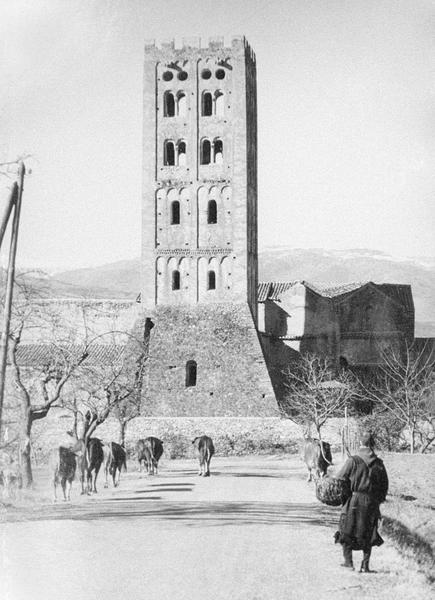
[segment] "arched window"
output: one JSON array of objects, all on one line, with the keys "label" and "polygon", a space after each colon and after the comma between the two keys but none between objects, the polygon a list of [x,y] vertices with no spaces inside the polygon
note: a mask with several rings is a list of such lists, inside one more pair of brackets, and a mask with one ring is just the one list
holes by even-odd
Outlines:
[{"label": "arched window", "polygon": [[175,103],[174,94],[170,91],[166,91],[164,94],[164,116],[167,117],[171,117],[175,116]]},{"label": "arched window", "polygon": [[216,276],[215,271],[211,270],[209,271],[208,272],[207,284],[207,288],[208,290],[212,290],[216,289]]},{"label": "arched window", "polygon": [[214,140],[214,146],[213,144],[214,154],[213,152],[214,158],[214,163],[221,164],[223,161],[223,141],[218,138]]},{"label": "arched window", "polygon": [[225,116],[224,115],[224,96],[223,92],[219,91],[215,91],[215,112],[216,116],[221,117]]},{"label": "arched window", "polygon": [[186,94],[183,92],[178,92],[177,95],[177,112],[178,116],[186,116],[187,112],[187,101]]},{"label": "arched window", "polygon": [[172,273],[172,290],[179,290],[180,288],[180,273],[178,270],[174,270]]},{"label": "arched window", "polygon": [[196,361],[192,360],[188,360],[186,364],[186,376],[185,383],[186,387],[191,387],[196,386],[197,378],[197,365]]},{"label": "arched window", "polygon": [[210,164],[211,160],[211,144],[209,140],[205,139],[201,141],[200,163],[204,165]]},{"label": "arched window", "polygon": [[205,91],[202,95],[202,110],[201,112],[202,116],[211,116],[213,112],[213,101],[211,92]]},{"label": "arched window", "polygon": [[176,200],[171,203],[171,224],[180,224],[180,202]]},{"label": "arched window", "polygon": [[178,165],[183,167],[186,163],[186,144],[184,141],[180,140],[177,145]]},{"label": "arched window", "polygon": [[216,224],[217,222],[217,204],[215,200],[209,200],[207,210],[207,223],[210,224]]},{"label": "arched window", "polygon": [[175,146],[174,142],[170,140],[166,140],[164,143],[164,165],[167,166],[174,166],[175,164]]}]

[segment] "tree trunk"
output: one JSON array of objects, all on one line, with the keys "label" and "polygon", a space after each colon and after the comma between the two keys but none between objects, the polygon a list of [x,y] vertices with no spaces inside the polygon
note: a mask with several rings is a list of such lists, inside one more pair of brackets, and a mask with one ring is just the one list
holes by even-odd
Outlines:
[{"label": "tree trunk", "polygon": [[414,454],[415,446],[415,427],[413,423],[411,426],[410,424],[410,453],[413,454]]},{"label": "tree trunk", "polygon": [[31,460],[31,443],[30,438],[32,423],[32,416],[30,410],[26,410],[23,416],[20,429],[19,456],[21,475],[23,479],[23,487],[27,488],[31,488],[33,484],[33,478]]},{"label": "tree trunk", "polygon": [[120,440],[120,444],[125,447],[125,438],[127,426],[127,421],[122,420],[121,422],[120,420],[120,434],[119,438]]}]

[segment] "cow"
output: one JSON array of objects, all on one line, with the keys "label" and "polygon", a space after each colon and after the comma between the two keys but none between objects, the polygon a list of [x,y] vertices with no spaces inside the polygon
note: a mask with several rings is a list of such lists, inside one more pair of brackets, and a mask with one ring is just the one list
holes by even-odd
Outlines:
[{"label": "cow", "polygon": [[86,494],[97,493],[96,483],[99,471],[104,459],[103,444],[99,438],[91,438],[86,441],[82,439],[78,440],[71,450],[79,455],[79,463],[82,494]]},{"label": "cow", "polygon": [[308,474],[307,481],[311,481],[313,477],[313,470],[314,472],[314,477],[317,479],[326,475],[328,467],[332,464],[332,459],[330,443],[315,439],[309,439],[305,441],[303,451],[303,457],[308,469]]},{"label": "cow", "polygon": [[206,435],[195,437],[192,443],[198,452],[199,461],[200,469],[198,475],[206,477],[210,476],[210,463],[211,459],[214,454],[215,450],[212,439]]},{"label": "cow", "polygon": [[140,472],[142,468],[142,462],[145,466],[149,475],[158,474],[158,463],[163,453],[163,442],[157,438],[151,436],[137,441],[136,448]]},{"label": "cow", "polygon": [[104,444],[103,448],[104,458],[105,484],[104,488],[108,488],[108,474],[112,474],[113,486],[118,487],[120,480],[120,474],[123,467],[125,471],[127,470],[126,457],[126,450],[123,446],[114,442],[109,442]]},{"label": "cow", "polygon": [[70,501],[71,497],[71,492],[72,482],[75,476],[77,465],[77,458],[71,447],[58,446],[60,447],[51,450],[49,457],[49,465],[53,478],[54,502],[57,502],[57,485],[61,484],[64,500],[65,501]]}]

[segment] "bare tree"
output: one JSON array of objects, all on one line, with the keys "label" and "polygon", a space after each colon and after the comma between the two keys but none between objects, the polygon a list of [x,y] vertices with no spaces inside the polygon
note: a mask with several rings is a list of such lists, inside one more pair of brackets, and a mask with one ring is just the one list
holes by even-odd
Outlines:
[{"label": "bare tree", "polygon": [[75,428],[77,433],[77,418],[78,414],[82,419],[89,413],[94,417],[86,430],[87,440],[97,427],[104,422],[111,413],[118,419],[120,426],[120,443],[124,444],[128,422],[139,415],[142,398],[142,385],[145,366],[148,358],[148,344],[146,338],[141,340],[128,333],[118,331],[107,333],[112,335],[116,332],[118,339],[122,337],[125,343],[106,347],[106,358],[97,362],[90,360],[85,362],[77,371],[71,383],[72,392],[64,401],[64,406],[73,412]]},{"label": "bare tree", "polygon": [[435,355],[432,349],[426,345],[418,349],[415,344],[411,345],[406,344],[401,351],[394,349],[383,352],[383,363],[380,367],[377,377],[370,383],[361,383],[364,391],[374,404],[389,412],[402,426],[409,433],[410,445],[410,452],[414,453],[418,444],[421,452],[425,452],[435,440]]},{"label": "bare tree", "polygon": [[321,429],[331,417],[342,416],[344,409],[356,396],[357,386],[354,376],[350,371],[335,372],[332,363],[327,359],[311,354],[302,354],[299,362],[285,371],[284,376],[285,397],[281,404],[282,413],[300,426],[305,437],[310,436],[312,427],[316,430],[319,439],[321,439]]},{"label": "bare tree", "polygon": [[32,369],[32,375],[30,379],[23,373],[24,369],[20,366],[17,355],[21,339],[22,328],[18,328],[11,337],[9,350],[10,362],[10,372],[15,385],[21,413],[19,421],[19,450],[24,486],[31,487],[33,480],[31,465],[31,431],[34,422],[46,417],[50,409],[59,401],[63,388],[74,372],[86,359],[88,355],[88,348],[85,344],[77,350],[48,344],[47,353],[43,362],[39,365]]},{"label": "bare tree", "polygon": [[[32,426],[35,421],[45,418],[50,410],[58,401],[65,385],[77,367],[87,358],[88,348],[86,344],[72,347],[70,341],[65,335],[67,328],[64,323],[59,329],[60,317],[54,307],[44,303],[44,288],[35,286],[29,274],[21,274],[16,277],[16,291],[12,308],[12,317],[8,348],[9,374],[14,392],[13,396],[18,410],[18,433],[19,446],[18,451],[24,486],[31,487],[33,480],[31,465],[31,446],[30,442]],[[23,337],[33,329],[37,329],[40,335],[47,339],[39,355],[27,361],[19,358]]]}]

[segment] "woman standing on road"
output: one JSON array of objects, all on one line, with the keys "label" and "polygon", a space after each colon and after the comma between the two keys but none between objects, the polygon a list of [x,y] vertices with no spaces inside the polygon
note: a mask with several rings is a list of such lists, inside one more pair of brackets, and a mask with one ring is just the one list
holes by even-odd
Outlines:
[{"label": "woman standing on road", "polygon": [[388,488],[388,477],[382,460],[377,457],[373,450],[374,441],[371,432],[365,431],[360,434],[360,447],[357,453],[349,458],[335,477],[345,482],[345,501],[342,507],[339,524],[339,529],[334,539],[342,544],[344,559],[343,567],[353,569],[352,550],[363,550],[363,560],[361,564],[360,572],[370,572],[369,563],[372,547],[381,545],[383,541],[378,532],[378,523],[380,516],[379,504],[385,501]]}]

